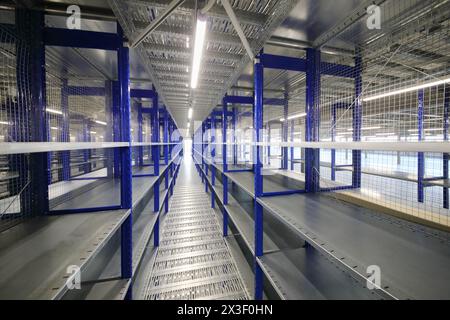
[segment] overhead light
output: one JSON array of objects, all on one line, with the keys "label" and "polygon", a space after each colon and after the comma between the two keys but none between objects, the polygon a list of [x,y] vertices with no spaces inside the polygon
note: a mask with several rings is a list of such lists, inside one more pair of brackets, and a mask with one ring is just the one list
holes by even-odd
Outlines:
[{"label": "overhead light", "polygon": [[397,134],[393,133],[377,133],[374,135],[379,136],[393,136]]},{"label": "overhead light", "polygon": [[11,123],[4,121],[0,121],[0,124],[4,125],[8,125]]},{"label": "overhead light", "polygon": [[[431,131],[443,131],[443,128],[428,128],[426,129],[423,130],[428,132]],[[417,132],[420,130],[416,129],[410,129],[406,131],[410,132]]]},{"label": "overhead light", "polygon": [[206,32],[206,27],[207,23],[205,19],[199,18],[197,21],[196,26],[195,43],[194,48],[193,63],[192,67],[191,84],[191,88],[193,89],[197,88],[198,79],[200,68],[201,59],[202,59],[203,48]]},{"label": "overhead light", "polygon": [[[378,126],[374,126],[372,127],[362,127],[361,130],[373,130],[380,129],[382,128]],[[354,131],[352,130],[354,129],[351,128],[347,129],[347,131]]]},{"label": "overhead light", "polygon": [[63,114],[62,111],[57,110],[49,108],[46,108],[46,112],[54,114],[62,115]]},{"label": "overhead light", "polygon": [[58,127],[50,127],[51,130],[59,130]]},{"label": "overhead light", "polygon": [[95,123],[106,126],[107,124],[107,123],[102,121],[96,120],[95,119]]},{"label": "overhead light", "polygon": [[440,80],[423,84],[402,89],[389,92],[382,94],[369,97],[361,99],[363,100],[361,101],[367,102],[391,96],[409,92],[416,91],[418,90],[436,86],[448,83],[450,83],[450,78]]},{"label": "overhead light", "polygon": [[188,122],[187,127],[190,128],[190,122]]},{"label": "overhead light", "polygon": [[193,107],[189,108],[188,113],[188,119],[191,119],[193,114],[193,109],[191,108]]},{"label": "overhead light", "polygon": [[[304,117],[308,116],[307,115],[307,113],[301,113],[299,114],[293,115],[288,117],[287,120],[292,120]],[[280,122],[284,122],[285,120],[286,119],[282,118],[281,117]]]},{"label": "overhead light", "polygon": [[296,115],[290,116],[286,119],[291,120],[296,119],[304,117],[306,117],[307,114],[305,113],[301,113]]},{"label": "overhead light", "polygon": [[91,134],[96,134],[98,133],[94,131],[90,131]]},{"label": "overhead light", "polygon": [[187,37],[186,42],[186,48],[188,48],[189,50],[190,44],[190,39],[191,38]]}]

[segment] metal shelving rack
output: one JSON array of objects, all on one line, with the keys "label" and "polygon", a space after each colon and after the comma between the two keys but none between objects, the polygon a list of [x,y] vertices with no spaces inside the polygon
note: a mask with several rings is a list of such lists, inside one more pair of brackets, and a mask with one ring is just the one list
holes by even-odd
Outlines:
[{"label": "metal shelving rack", "polygon": [[[374,60],[365,61],[366,55],[374,59],[373,46],[377,46],[376,38],[368,49],[365,42],[355,44],[349,55],[341,59],[325,59],[326,55],[319,48],[325,43],[343,33],[342,39],[350,42],[352,33],[360,24],[350,25],[343,23],[327,33],[329,40],[319,39],[310,46],[304,46],[304,57],[268,53],[264,50],[257,54],[253,66],[253,87],[245,90],[228,90],[219,108],[214,106],[194,133],[192,155],[207,192],[211,193],[211,206],[218,208],[222,215],[224,238],[229,236],[229,225],[242,238],[241,247],[252,259],[248,262],[253,269],[254,299],[261,299],[268,293],[282,299],[411,299],[449,298],[449,280],[446,269],[450,264],[448,227],[416,216],[404,215],[398,218],[395,211],[381,208],[381,204],[357,201],[351,191],[361,190],[364,175],[416,183],[415,195],[419,205],[424,202],[424,188],[439,185],[443,191],[442,208],[448,209],[448,190],[442,176],[425,175],[424,154],[430,154],[442,160],[443,177],[448,176],[448,111],[442,113],[443,139],[439,142],[424,142],[423,136],[425,103],[423,89],[412,93],[413,113],[418,113],[418,120],[402,130],[419,131],[417,142],[394,143],[362,141],[364,117],[370,117],[362,107],[368,105],[363,79],[373,79]],[[304,116],[302,127],[305,140],[296,141],[287,134],[294,131],[294,121],[289,121],[288,98],[273,98],[269,91],[294,77],[288,72],[301,74],[297,93],[305,100]],[[381,173],[363,167],[363,151],[409,153],[417,160],[417,174],[405,175],[385,170]],[[448,14],[448,6],[426,4],[428,8],[425,17],[416,23],[422,27],[406,30],[396,29],[397,40],[390,37],[381,40],[379,46],[388,46],[387,41],[399,41],[405,33],[405,38],[425,36],[420,33],[431,24],[447,27],[439,12],[432,11],[439,7]],[[238,128],[238,118],[235,107],[230,111],[228,104],[253,107],[251,127],[253,133],[252,142],[239,142],[228,130]],[[265,129],[270,121],[265,118],[265,108],[269,105],[277,105],[281,109],[274,114],[280,128],[280,139],[274,143]],[[337,110],[342,107],[349,113],[346,130],[352,142],[336,141]],[[367,289],[367,267],[376,264],[382,269],[382,285],[374,290]],[[237,146],[246,146],[252,152],[252,164],[237,161]],[[280,167],[275,170],[266,165],[271,155],[270,148],[280,148]],[[444,92],[442,100],[436,98],[437,104],[448,110],[448,85],[441,84],[434,92]],[[340,165],[336,159],[336,150],[350,150],[350,164]],[[389,83],[390,73],[377,79],[377,90],[384,93],[394,89],[382,87],[383,81]],[[336,174],[344,171],[351,174],[350,184],[336,183]],[[265,69],[279,70],[280,80],[271,74],[269,85],[264,81]],[[322,87],[328,78],[333,78],[333,92],[323,92]],[[321,101],[323,97],[336,103],[330,107],[330,120],[323,109],[329,106]],[[321,152],[331,150],[331,162],[321,162]],[[322,176],[320,169],[325,167],[331,170],[331,179]],[[276,238],[278,234],[295,236],[283,243]],[[394,17],[396,13],[387,1],[383,9]],[[350,95],[351,104],[344,106],[340,101],[346,95]],[[294,149],[301,149],[302,159],[294,158]],[[394,112],[395,108],[379,107],[379,112]],[[413,45],[400,56],[416,52]],[[445,64],[438,64],[437,71],[444,72]],[[406,67],[397,65],[397,69],[407,74]],[[406,17],[414,8],[400,17],[411,23]],[[222,140],[217,141],[217,133],[220,129]],[[248,201],[240,199],[241,192],[245,194]],[[437,38],[434,45],[438,46],[443,43]],[[430,54],[426,57],[432,62],[435,56]],[[301,163],[304,168],[299,171],[296,165]],[[270,169],[273,174],[269,176],[264,173]],[[322,134],[324,124],[328,135]],[[326,117],[321,123],[322,111]]]},{"label": "metal shelving rack", "polygon": [[[3,212],[1,218],[13,226],[0,233],[1,244],[0,253],[0,298],[5,299],[130,299],[138,271],[159,245],[159,225],[162,213],[167,212],[182,159],[182,138],[173,138],[177,127],[169,111],[160,103],[155,89],[130,88],[130,72],[129,49],[123,45],[124,37],[119,24],[115,33],[66,29],[44,26],[44,12],[17,8],[15,12],[15,25],[1,26],[14,40],[5,44],[16,43],[18,53],[30,54],[25,57],[17,56],[17,70],[26,62],[32,73],[17,72],[18,91],[21,96],[32,98],[34,131],[25,139],[0,143],[1,158],[15,157],[28,159],[30,188],[26,188],[14,196],[14,214]],[[112,82],[112,92],[108,93],[104,88],[67,86],[62,89],[62,104],[69,104],[68,95],[90,95],[110,97],[113,142],[97,142],[87,139],[82,142],[69,142],[67,129],[68,111],[53,112],[62,124],[61,142],[49,142],[46,99],[46,50],[48,46],[62,48],[77,48],[103,50],[115,53],[117,57],[118,80]],[[143,99],[151,99],[151,108],[137,107],[139,112],[149,114],[152,130],[151,141],[143,142],[141,129],[138,141],[131,140],[131,110]],[[104,164],[94,170],[90,163],[104,160],[99,153],[113,151],[114,171]],[[143,148],[150,148],[152,162],[146,166],[139,166],[143,161]],[[70,290],[70,285],[81,273],[81,290]],[[28,99],[18,99],[18,110],[28,110]],[[49,180],[50,174],[54,170],[62,171],[62,180],[58,175],[57,182]],[[60,165],[50,161],[51,154],[62,154]],[[79,175],[71,173],[72,166],[81,166],[86,170]],[[135,149],[138,163],[133,166],[132,154]],[[29,130],[24,122],[17,130]],[[14,179],[18,177],[2,175],[2,179]],[[76,266],[78,271],[71,273],[69,266]],[[139,117],[138,126],[142,126],[143,117]],[[111,178],[105,179],[111,171]],[[16,174],[22,177],[22,171]]]}]

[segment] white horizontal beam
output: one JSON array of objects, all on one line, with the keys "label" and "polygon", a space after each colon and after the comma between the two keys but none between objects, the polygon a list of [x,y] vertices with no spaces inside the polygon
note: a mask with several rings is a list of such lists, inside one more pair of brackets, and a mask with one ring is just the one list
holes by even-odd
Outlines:
[{"label": "white horizontal beam", "polygon": [[46,142],[15,142],[11,143],[0,143],[0,155],[20,154],[24,154],[46,152],[53,152],[77,150],[94,149],[99,149],[116,148],[142,146],[163,145],[178,144],[176,143],[138,143],[116,142]]},{"label": "white horizontal beam", "polygon": [[[304,148],[319,149],[356,150],[379,151],[408,152],[440,153],[450,153],[450,142],[262,142],[258,143],[226,143],[226,145],[245,145],[267,147],[289,147]],[[203,143],[206,145],[222,145],[225,143]]]}]

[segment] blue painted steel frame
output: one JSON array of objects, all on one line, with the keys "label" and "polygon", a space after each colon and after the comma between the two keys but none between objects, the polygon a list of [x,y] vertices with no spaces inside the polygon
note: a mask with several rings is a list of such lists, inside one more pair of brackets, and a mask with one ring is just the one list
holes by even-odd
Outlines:
[{"label": "blue painted steel frame", "polygon": [[[443,122],[444,126],[443,131],[444,137],[444,141],[449,141],[449,125],[450,103],[450,91],[447,85],[444,91],[445,91],[444,102],[444,117]],[[444,152],[443,157],[443,173],[444,183],[448,181],[449,177],[449,154]],[[449,209],[449,188],[443,187],[443,208]]]},{"label": "blue painted steel frame", "polygon": [[[355,102],[353,108],[353,115],[352,119],[353,123],[353,141],[357,142],[361,141],[362,119],[362,108],[361,104],[362,86],[362,59],[359,50],[357,50],[357,54],[355,60]],[[362,168],[361,159],[361,150],[353,150],[352,153],[353,173],[352,176],[352,186],[355,188],[360,188],[361,186],[362,173],[361,172]]]},{"label": "blue painted steel frame", "polygon": [[[45,47],[43,43],[42,33],[45,23],[44,13],[40,11],[17,8],[15,14],[15,19],[16,29],[21,39],[25,39],[25,43],[29,47],[29,51],[21,49],[21,43],[16,44],[17,57],[16,61],[18,73],[17,71],[18,102],[20,106],[27,103],[26,97],[25,88],[29,88],[31,92],[31,112],[30,117],[31,129],[27,133],[29,141],[38,142],[44,142],[48,141],[47,133],[46,112],[46,87],[45,64]],[[37,153],[29,155],[29,174],[26,167],[19,173],[26,176],[20,177],[25,181],[30,181],[30,186],[23,191],[20,197],[22,212],[26,214],[39,215],[43,215],[49,213],[48,188],[48,153]],[[24,61],[30,61],[30,66],[26,69],[23,68]],[[27,110],[28,106],[24,106],[23,110]]]},{"label": "blue painted steel frame", "polygon": [[52,46],[72,47],[81,48],[108,50],[114,51],[118,48],[122,46],[122,40],[119,34],[113,33],[98,32],[79,30],[75,30],[59,28],[50,28],[48,27],[43,29],[43,33],[45,45]]},{"label": "blue painted steel frame", "polygon": [[[306,132],[305,140],[310,142],[319,140],[319,126],[320,122],[319,113],[320,85],[320,51],[313,49],[307,49],[306,93],[306,117],[305,134]],[[320,154],[319,149],[315,149],[307,148],[305,151],[305,183],[306,191],[314,193],[320,191],[320,177],[319,173],[320,167]]]},{"label": "blue painted steel frame", "polygon": [[[419,152],[418,155],[418,202],[424,202],[424,186],[423,181],[424,183],[425,169],[425,158],[423,152]],[[417,96],[418,102],[418,140],[421,141],[424,139],[424,130],[423,126],[424,110],[424,90],[422,89],[418,91],[418,98]]]},{"label": "blue painted steel frame", "polygon": [[[226,174],[228,170],[227,153],[227,139],[228,117],[228,104],[227,100],[228,96],[227,95],[223,98],[222,105],[222,140],[223,144],[222,149],[222,153],[223,169],[224,173],[222,174],[223,194],[223,202],[224,206],[228,204],[228,178]],[[228,234],[228,212],[223,207],[222,211],[223,217],[223,235],[225,238]]]},{"label": "blue painted steel frame", "polygon": [[[152,143],[159,143],[160,141],[159,136],[160,132],[159,117],[159,98],[157,92],[153,86],[153,92],[155,93],[152,98],[152,104],[153,112],[151,113],[152,129]],[[154,165],[154,175],[159,176],[160,149],[158,145],[152,145],[152,157]],[[160,183],[158,179],[154,185],[154,211],[155,213],[159,212],[159,208],[160,198],[159,200]]]},{"label": "blue painted steel frame", "polygon": [[[255,277],[255,299],[259,300],[263,299],[263,272],[257,260],[257,259],[263,255],[263,208],[257,199],[263,195],[262,164],[262,147],[256,145],[254,155],[255,159],[254,166],[254,179],[255,188],[254,211],[255,235],[254,249],[255,255],[254,259]],[[263,116],[263,106],[264,68],[261,59],[262,51],[254,65],[254,117],[253,121],[254,133],[254,142],[258,143],[262,142]]]},{"label": "blue painted steel frame", "polygon": [[[63,78],[62,85],[61,96],[61,100],[62,122],[61,135],[60,142],[70,142],[69,113],[69,95],[66,89],[68,86],[68,80]],[[71,173],[70,166],[70,151],[61,151],[62,163],[62,180],[66,181],[70,180]]]},{"label": "blue painted steel frame", "polygon": [[[131,148],[131,121],[130,98],[130,78],[129,49],[126,47],[120,47],[118,50],[118,71],[120,88],[121,106],[120,104],[122,142],[129,142],[129,147],[120,148],[121,168],[121,208],[128,209],[132,210],[132,172],[131,165],[132,161]],[[132,212],[121,225],[121,277],[127,279],[132,278]],[[123,32],[120,26],[117,24],[118,34],[121,39],[123,38]],[[132,290],[131,285],[127,293],[127,299],[131,299]]]}]

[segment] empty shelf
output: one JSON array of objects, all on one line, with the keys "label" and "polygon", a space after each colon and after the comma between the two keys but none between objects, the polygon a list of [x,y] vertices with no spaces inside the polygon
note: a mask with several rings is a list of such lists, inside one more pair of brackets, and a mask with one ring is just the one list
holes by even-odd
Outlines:
[{"label": "empty shelf", "polygon": [[267,254],[262,257],[258,258],[258,262],[277,293],[281,299],[292,300],[310,300],[337,299],[366,300],[379,298],[374,292],[365,288],[365,283],[360,283],[323,256],[315,249],[310,247],[283,251]]},{"label": "empty shelf", "polygon": [[0,299],[58,299],[67,291],[66,281],[68,275],[67,266],[76,265],[83,269],[96,255],[117,230],[128,215],[130,211],[122,210],[59,216],[38,217],[24,222],[0,234]]}]

